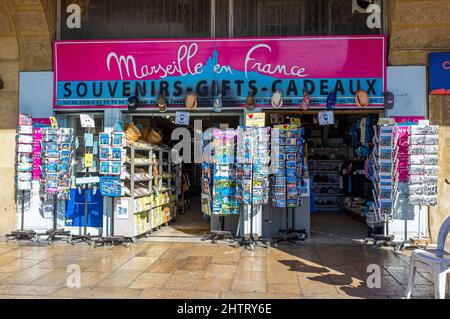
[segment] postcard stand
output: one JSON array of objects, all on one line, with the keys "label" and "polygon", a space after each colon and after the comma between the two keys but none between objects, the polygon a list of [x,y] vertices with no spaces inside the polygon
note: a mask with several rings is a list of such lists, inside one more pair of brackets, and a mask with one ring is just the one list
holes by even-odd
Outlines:
[{"label": "postcard stand", "polygon": [[[239,245],[235,242],[235,238],[233,235],[230,231],[226,231],[224,230],[225,226],[225,215],[218,215],[219,219],[219,229],[215,230],[211,230],[210,233],[202,237],[201,241],[206,241],[210,240],[214,244],[221,240],[225,241],[229,241],[230,243],[234,243],[235,248]],[[202,186],[202,191],[204,191],[203,187]],[[203,176],[204,179],[207,176]]]},{"label": "postcard stand", "polygon": [[17,127],[16,142],[16,177],[17,181],[16,188],[20,192],[21,214],[20,230],[13,231],[5,236],[7,241],[13,240],[16,241],[23,240],[35,242],[39,242],[38,234],[33,230],[25,230],[25,197],[30,198],[31,194],[32,158],[33,132],[31,116],[26,114],[19,114],[19,126]]},{"label": "postcard stand", "polygon": [[28,196],[30,192],[30,191],[21,190],[21,225],[20,230],[14,231],[13,231],[5,236],[7,241],[14,240],[15,242],[22,241],[26,241],[39,242],[39,237],[37,233],[33,230],[26,230],[24,229],[25,213],[25,208],[24,210],[25,202],[25,197],[28,191]]},{"label": "postcard stand", "polygon": [[[272,150],[279,150],[272,157],[277,170],[275,178],[274,190],[275,201],[273,201],[274,207],[285,208],[285,217],[286,229],[279,229],[278,236],[274,238],[274,243],[287,242],[297,244],[306,240],[306,230],[295,230],[295,207],[299,206],[299,189],[303,180],[304,168],[302,162],[304,155],[302,150],[303,142],[302,140],[303,132],[302,128],[297,125],[279,125],[274,127],[272,134]],[[289,187],[292,191],[292,185],[287,185],[290,183],[296,186],[297,197],[295,206],[291,203],[293,194],[288,192]],[[292,219],[292,225],[289,225],[289,208],[291,208]],[[284,178],[284,183],[278,184],[277,177]],[[281,187],[285,190],[277,194],[277,187]],[[290,170],[295,170],[295,176],[288,172]],[[288,182],[288,178],[290,179],[295,178],[295,182]],[[276,195],[283,195],[281,202]],[[294,168],[291,164],[295,164]]]},{"label": "postcard stand", "polygon": [[115,198],[111,197],[112,206],[110,222],[110,235],[99,238],[99,240],[95,241],[93,248],[94,247],[95,248],[101,246],[105,246],[109,249],[112,250],[115,244],[123,245],[125,247],[129,247],[130,243],[133,242],[132,238],[128,238],[124,236],[116,236],[114,233],[114,222],[115,202]]},{"label": "postcard stand", "polygon": [[47,241],[49,246],[50,245],[56,240],[63,240],[67,242],[68,243],[73,244],[72,240],[72,236],[69,230],[66,230],[62,228],[58,229],[57,224],[57,217],[58,201],[57,196],[53,195],[53,228],[49,230],[44,234],[39,235],[39,236],[43,235],[47,236]]},{"label": "postcard stand", "polygon": [[383,234],[377,234],[373,233],[364,239],[363,246],[373,243],[373,247],[379,247],[389,245],[393,246],[395,250],[399,250],[403,243],[394,243],[394,236],[389,235],[389,223],[398,198],[398,194],[397,190],[398,184],[398,161],[397,157],[398,153],[398,137],[396,124],[393,119],[380,119],[378,125],[374,127],[375,134],[374,139],[374,148],[370,158],[371,164],[375,173],[371,179],[374,185],[373,194],[374,201],[373,210],[366,215],[366,222],[369,228],[374,228],[383,225]]},{"label": "postcard stand", "polygon": [[[306,230],[297,230],[293,229],[295,226],[295,208],[291,208],[292,214],[292,227],[289,226],[289,208],[286,202],[285,213],[286,230],[279,230],[278,236],[273,239],[276,244],[282,242],[289,242],[295,244],[306,241]],[[285,199],[288,195],[287,190],[287,179],[285,179]],[[286,168],[286,157],[284,163]]]},{"label": "postcard stand", "polygon": [[266,248],[270,248],[271,244],[271,240],[261,238],[258,234],[253,233],[253,219],[255,212],[255,207],[257,212],[259,208],[254,206],[253,193],[253,182],[254,170],[253,163],[254,162],[250,163],[251,167],[251,175],[252,177],[250,181],[250,195],[251,193],[250,200],[249,210],[250,226],[250,233],[243,236],[239,242],[239,245],[243,246],[247,249],[254,251],[256,247],[262,245]]},{"label": "postcard stand", "polygon": [[[71,244],[80,243],[85,243],[92,246],[92,241],[97,239],[101,236],[91,236],[90,233],[87,233],[87,222],[89,213],[88,212],[88,207],[89,203],[88,198],[89,189],[94,190],[94,185],[98,182],[88,182],[86,183],[82,183],[78,184],[80,190],[84,189],[85,193],[84,200],[84,217],[83,230],[82,234],[78,235],[72,235]],[[86,127],[86,133],[94,134],[95,128],[90,127]],[[94,177],[89,173],[87,173],[87,168],[85,173],[84,178]]]}]

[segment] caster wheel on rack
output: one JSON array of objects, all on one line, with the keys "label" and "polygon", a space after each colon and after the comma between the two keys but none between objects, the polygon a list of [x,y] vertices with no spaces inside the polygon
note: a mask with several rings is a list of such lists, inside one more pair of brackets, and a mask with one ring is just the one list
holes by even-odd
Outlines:
[{"label": "caster wheel on rack", "polygon": [[53,241],[50,237],[47,241],[47,243],[50,247],[53,243]]},{"label": "caster wheel on rack", "polygon": [[135,244],[136,242],[137,244],[138,240],[136,237],[132,237],[131,242]]}]

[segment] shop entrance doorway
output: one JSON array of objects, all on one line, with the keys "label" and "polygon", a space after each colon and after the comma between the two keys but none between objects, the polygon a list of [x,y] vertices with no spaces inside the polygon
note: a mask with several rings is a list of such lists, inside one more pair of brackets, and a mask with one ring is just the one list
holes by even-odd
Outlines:
[{"label": "shop entrance doorway", "polygon": [[[292,121],[300,121],[305,130],[305,135],[307,146],[308,172],[311,183],[311,209],[311,239],[315,242],[335,244],[339,243],[343,244],[356,242],[365,238],[373,231],[382,232],[382,230],[373,230],[366,225],[365,214],[372,206],[373,197],[372,192],[373,184],[367,177],[367,168],[366,161],[373,147],[374,126],[382,114],[377,110],[346,111],[334,110],[334,124],[321,126],[319,122],[317,111],[295,112],[278,113],[277,118],[285,123]],[[270,112],[268,118],[276,112]]]},{"label": "shop entrance doorway", "polygon": [[[176,186],[178,193],[178,199],[176,217],[169,225],[158,230],[152,233],[151,239],[164,241],[171,240],[180,241],[199,240],[211,231],[211,217],[203,214],[201,207],[201,164],[195,161],[194,151],[199,151],[194,146],[194,134],[200,134],[210,128],[226,128],[235,129],[241,124],[242,118],[242,113],[237,112],[231,113],[224,112],[218,113],[208,113],[191,113],[190,118],[189,125],[180,125],[176,124],[176,113],[156,113],[148,114],[144,113],[134,114],[129,114],[134,124],[147,128],[156,130],[162,137],[161,144],[167,145],[171,148],[180,141],[171,139],[171,135],[176,128],[183,127],[188,129],[192,138],[191,143],[191,163],[182,163],[180,166],[181,169],[179,181]],[[194,121],[202,121],[199,133],[199,122],[194,126]]]}]

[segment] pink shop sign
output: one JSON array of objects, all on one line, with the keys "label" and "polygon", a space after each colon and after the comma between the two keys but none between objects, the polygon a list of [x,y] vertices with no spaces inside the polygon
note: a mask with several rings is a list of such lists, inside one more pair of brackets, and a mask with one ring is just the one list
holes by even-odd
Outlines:
[{"label": "pink shop sign", "polygon": [[286,108],[298,108],[305,88],[310,94],[313,108],[320,109],[325,107],[327,95],[331,92],[337,93],[337,108],[355,108],[354,95],[359,88],[369,93],[369,108],[382,108],[386,81],[386,37],[378,35],[370,36],[298,37],[207,39],[96,40],[82,41],[55,41],[54,46],[54,105],[56,109],[75,108],[121,108],[126,107],[129,96],[136,96],[149,108],[156,108],[156,100],[161,93],[168,99],[169,107],[183,104],[188,91],[196,92],[200,107],[211,107],[211,99],[219,93],[223,95],[224,107],[243,105],[250,91],[255,95],[257,107],[270,107],[270,100],[273,90],[280,89],[283,93]]}]

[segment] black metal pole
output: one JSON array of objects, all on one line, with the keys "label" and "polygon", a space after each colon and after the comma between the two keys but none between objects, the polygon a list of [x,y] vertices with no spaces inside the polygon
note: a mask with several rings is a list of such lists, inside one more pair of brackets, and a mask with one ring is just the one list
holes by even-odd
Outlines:
[{"label": "black metal pole", "polygon": [[86,236],[87,234],[87,227],[88,209],[88,193],[89,187],[88,189],[88,184],[85,184],[85,194],[84,211],[84,231],[83,235]]},{"label": "black metal pole", "polygon": [[251,164],[251,181],[250,179],[251,184],[250,201],[250,241],[253,242],[253,161]]},{"label": "black metal pole", "polygon": [[20,191],[22,192],[21,199],[21,229],[23,232],[24,228],[24,213],[25,209],[24,211],[25,197],[25,192],[24,190]]},{"label": "black metal pole", "polygon": [[53,200],[54,204],[53,209],[53,228],[55,232],[57,228],[57,204],[58,206],[57,197],[55,196],[53,196]]},{"label": "black metal pole", "polygon": [[115,203],[115,199],[116,198],[112,197],[112,206],[111,219],[111,223],[110,230],[111,236],[114,236],[114,217]]}]

